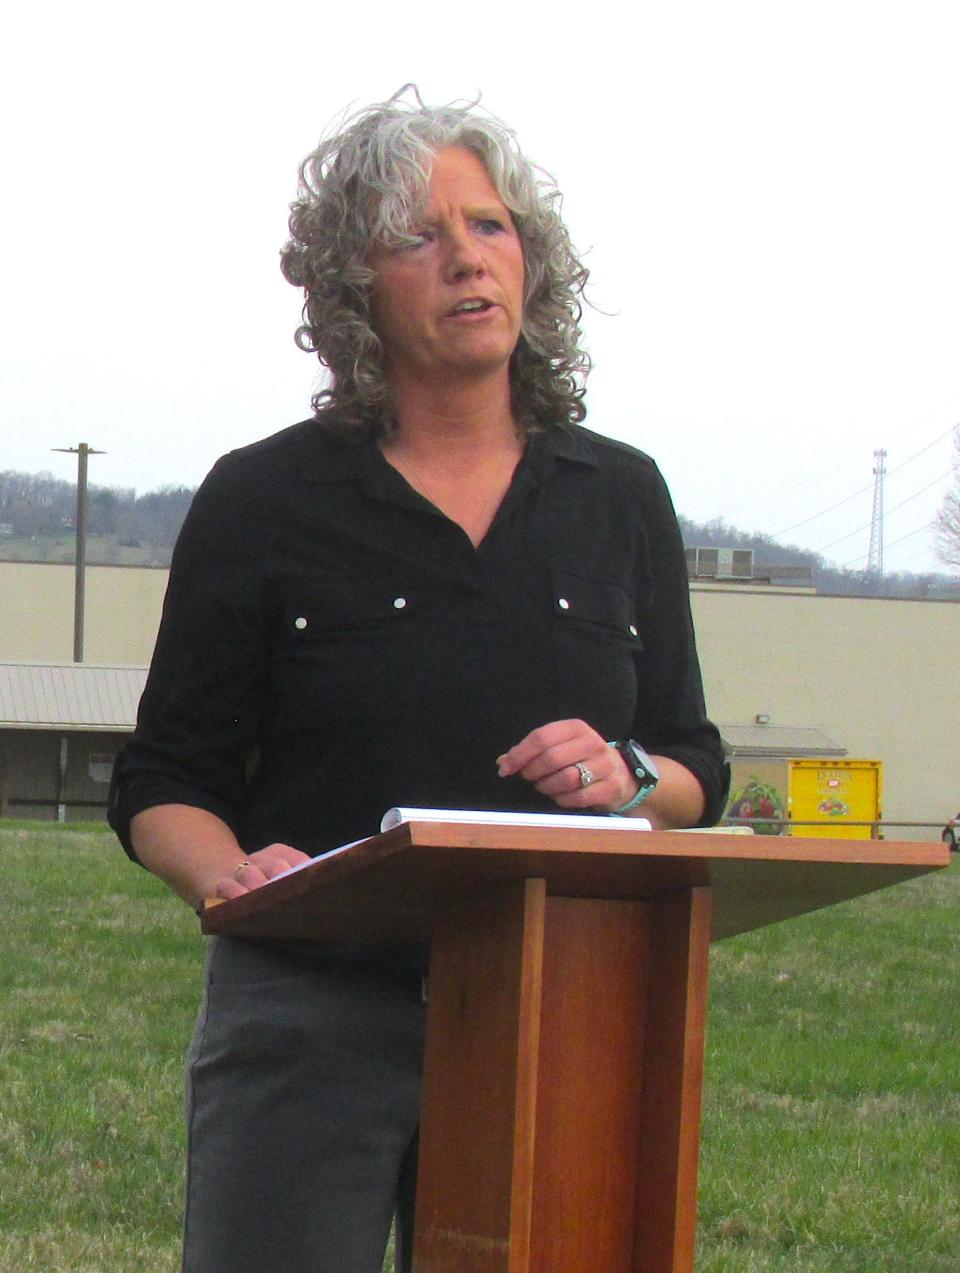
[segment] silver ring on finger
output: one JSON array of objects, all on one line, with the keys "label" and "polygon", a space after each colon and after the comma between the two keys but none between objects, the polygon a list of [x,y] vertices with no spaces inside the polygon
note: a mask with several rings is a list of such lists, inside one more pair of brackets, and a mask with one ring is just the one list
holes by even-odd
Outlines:
[{"label": "silver ring on finger", "polygon": [[596,777],[587,765],[583,762],[574,762],[575,767],[579,773],[580,786],[583,788],[587,787],[597,781]]},{"label": "silver ring on finger", "polygon": [[232,872],[233,878],[239,882],[239,878],[241,871],[247,867],[254,865],[253,863],[245,859],[236,865]]}]

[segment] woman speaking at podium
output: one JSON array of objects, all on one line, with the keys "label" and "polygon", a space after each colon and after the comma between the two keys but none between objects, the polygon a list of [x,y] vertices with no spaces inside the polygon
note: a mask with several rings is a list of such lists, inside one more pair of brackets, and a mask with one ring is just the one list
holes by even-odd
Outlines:
[{"label": "woman speaking at podium", "polygon": [[[707,824],[720,813],[727,777],[717,734],[705,716],[680,535],[665,484],[648,456],[581,427],[587,358],[580,345],[579,300],[586,278],[559,215],[559,193],[522,155],[507,127],[474,107],[428,108],[408,90],[343,122],[304,162],[281,268],[306,297],[297,341],[328,369],[310,419],[221,458],[197,493],[175,552],[161,627],[135,735],[116,766],[111,819],[128,852],[195,907],[205,896],[236,897],[312,855],[376,831],[392,805],[642,815],[659,828]],[[392,1215],[398,1213],[397,1268],[408,1268],[422,1047],[424,950],[412,946],[218,940],[211,941],[205,998],[188,1061],[188,1167],[184,1270],[195,1273],[379,1273]]]}]

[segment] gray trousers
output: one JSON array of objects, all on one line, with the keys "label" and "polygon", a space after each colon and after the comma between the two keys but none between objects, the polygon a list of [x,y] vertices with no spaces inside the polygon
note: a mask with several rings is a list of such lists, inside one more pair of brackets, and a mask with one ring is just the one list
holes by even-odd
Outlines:
[{"label": "gray trousers", "polygon": [[396,1268],[409,1271],[425,1014],[418,980],[325,964],[300,948],[269,947],[222,937],[210,943],[204,999],[187,1060],[188,1167],[183,1273],[380,1273],[393,1214],[397,1216]]}]

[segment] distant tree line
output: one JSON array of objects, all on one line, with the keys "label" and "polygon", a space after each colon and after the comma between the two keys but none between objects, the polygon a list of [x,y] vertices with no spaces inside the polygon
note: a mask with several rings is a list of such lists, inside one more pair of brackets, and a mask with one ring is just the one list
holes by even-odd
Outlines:
[{"label": "distant tree line", "polygon": [[[830,565],[818,554],[791,545],[783,546],[766,535],[742,531],[719,519],[702,524],[681,515],[679,519],[685,547],[752,548],[757,576],[773,566],[809,566],[812,585],[822,594],[903,597],[960,597],[960,582],[942,574],[895,573],[880,580],[865,571],[840,570]],[[149,563],[166,565],[195,490],[184,486],[167,486],[137,497],[135,490],[90,485],[88,489],[87,536],[112,543],[120,550],[150,549]],[[4,539],[42,541],[72,535],[76,510],[75,485],[46,473],[32,474],[0,471],[0,558],[3,554]],[[89,561],[117,559],[94,551]]]},{"label": "distant tree line", "polygon": [[754,575],[761,577],[766,573],[776,574],[771,568],[786,566],[809,566],[811,573],[811,585],[822,594],[916,598],[920,597],[960,599],[960,580],[941,573],[927,573],[899,572],[887,574],[881,579],[866,570],[841,569],[829,564],[817,553],[791,545],[782,545],[764,534],[742,531],[720,519],[698,524],[680,515],[679,520],[685,547],[722,547],[754,550]]},{"label": "distant tree line", "polygon": [[[87,531],[89,537],[111,538],[124,547],[144,547],[169,550],[176,538],[194,493],[193,489],[182,486],[165,487],[138,497],[135,490],[92,485],[88,488]],[[0,474],[0,555],[4,539],[46,539],[74,533],[76,512],[76,488],[74,483],[58,479],[49,473],[29,474],[7,471]]]}]

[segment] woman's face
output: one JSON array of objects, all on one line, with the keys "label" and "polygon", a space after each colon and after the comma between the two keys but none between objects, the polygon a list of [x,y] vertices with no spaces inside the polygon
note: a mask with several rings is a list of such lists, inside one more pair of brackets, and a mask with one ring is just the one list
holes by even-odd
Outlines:
[{"label": "woman's face", "polygon": [[384,344],[386,377],[391,383],[424,381],[452,383],[481,376],[508,375],[509,360],[519,338],[523,304],[524,262],[519,235],[482,162],[466,149],[451,147],[437,152],[431,173],[427,206],[421,219],[409,228],[416,244],[397,248],[375,247],[368,261],[376,275],[371,294],[374,327]]}]

